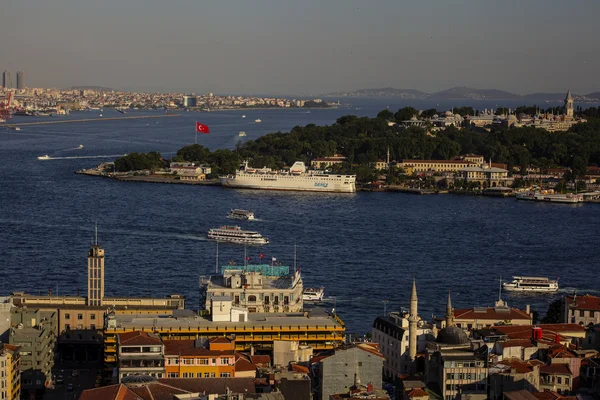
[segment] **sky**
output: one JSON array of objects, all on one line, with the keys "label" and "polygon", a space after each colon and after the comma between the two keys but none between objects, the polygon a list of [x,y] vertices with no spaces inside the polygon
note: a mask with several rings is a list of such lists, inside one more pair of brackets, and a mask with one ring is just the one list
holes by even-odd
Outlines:
[{"label": "sky", "polygon": [[512,0],[294,0],[8,0],[0,6],[1,70],[25,71],[27,87],[67,87],[79,85],[96,85],[125,90],[230,94],[286,94],[311,95],[368,88],[391,87],[434,92],[456,86],[499,89],[521,94],[537,92],[563,92],[569,89],[578,94],[600,91],[600,53],[598,44],[600,0]]}]

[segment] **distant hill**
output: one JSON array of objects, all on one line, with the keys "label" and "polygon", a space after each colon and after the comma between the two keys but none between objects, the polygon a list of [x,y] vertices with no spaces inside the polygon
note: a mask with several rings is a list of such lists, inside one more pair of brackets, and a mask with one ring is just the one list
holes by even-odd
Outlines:
[{"label": "distant hill", "polygon": [[322,95],[324,97],[389,97],[409,99],[423,99],[427,97],[427,93],[412,89],[399,89],[388,87],[384,88],[372,89],[364,89],[348,92],[335,92]]},{"label": "distant hill", "polygon": [[71,90],[88,90],[101,91],[110,92],[115,91],[119,91],[119,90],[106,87],[98,86],[75,86],[68,88]]},{"label": "distant hill", "polygon": [[477,89],[466,87],[454,87],[449,89],[431,94],[427,97],[429,98],[438,100],[453,99],[463,99],[486,100],[510,100],[517,99],[521,96],[511,93],[495,89]]},{"label": "distant hill", "polygon": [[[452,100],[523,100],[524,104],[530,104],[533,102],[562,102],[565,98],[566,92],[554,93],[543,93],[543,92],[520,95],[496,89],[478,89],[466,87],[455,87],[445,90],[433,93],[426,93],[418,90],[410,89],[398,89],[388,87],[376,89],[362,89],[354,91],[329,93],[320,95],[324,97],[388,97],[408,99]],[[583,95],[572,94],[576,102],[595,102],[600,101],[600,91]]]}]

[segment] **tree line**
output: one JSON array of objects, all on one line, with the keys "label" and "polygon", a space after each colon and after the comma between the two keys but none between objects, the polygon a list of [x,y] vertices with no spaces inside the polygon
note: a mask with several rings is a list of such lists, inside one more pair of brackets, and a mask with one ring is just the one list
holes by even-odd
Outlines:
[{"label": "tree line", "polygon": [[[242,161],[248,159],[253,167],[267,167],[279,169],[292,165],[296,160],[308,163],[315,158],[331,156],[336,153],[344,155],[348,160],[338,169],[344,173],[356,173],[362,171],[359,175],[370,178],[374,172],[373,165],[378,160],[384,160],[389,149],[390,159],[400,161],[404,159],[450,159],[461,154],[476,153],[496,162],[507,163],[509,171],[515,166],[524,171],[529,166],[539,167],[543,170],[553,167],[570,167],[578,174],[584,173],[588,165],[600,165],[600,120],[592,117],[587,122],[574,125],[569,131],[552,133],[532,127],[507,128],[492,127],[490,132],[476,129],[458,129],[450,126],[443,131],[430,133],[426,129],[414,126],[406,128],[388,124],[389,119],[404,118],[415,110],[407,107],[395,113],[385,109],[374,118],[349,115],[338,118],[334,124],[327,126],[306,125],[293,127],[288,133],[279,132],[268,134],[254,140],[238,144],[234,150],[220,149],[212,151],[200,145],[188,145],[179,150],[172,161],[187,161],[211,165],[215,174],[234,173]],[[133,154],[117,159],[115,166],[118,171],[160,168],[159,153]]]}]

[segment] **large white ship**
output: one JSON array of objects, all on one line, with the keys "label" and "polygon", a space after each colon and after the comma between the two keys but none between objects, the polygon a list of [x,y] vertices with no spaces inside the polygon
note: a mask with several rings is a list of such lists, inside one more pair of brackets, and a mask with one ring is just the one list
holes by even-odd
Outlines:
[{"label": "large white ship", "polygon": [[218,241],[242,244],[248,244],[261,245],[268,244],[269,242],[268,238],[263,237],[259,232],[243,230],[238,226],[222,226],[219,228],[213,228],[208,231],[208,239],[216,240]]},{"label": "large white ship", "polygon": [[504,282],[503,285],[504,290],[509,291],[534,292],[554,292],[558,291],[558,280],[551,280],[546,277],[526,277],[514,276],[512,282]]},{"label": "large white ship", "polygon": [[309,191],[326,192],[337,192],[352,193],[356,191],[355,183],[356,175],[347,175],[335,174],[312,170],[308,170],[303,162],[299,161],[293,164],[289,171],[276,171],[266,167],[258,169],[248,167],[248,162],[244,163],[241,168],[235,175],[231,175],[220,177],[221,184],[225,187],[276,190]]}]

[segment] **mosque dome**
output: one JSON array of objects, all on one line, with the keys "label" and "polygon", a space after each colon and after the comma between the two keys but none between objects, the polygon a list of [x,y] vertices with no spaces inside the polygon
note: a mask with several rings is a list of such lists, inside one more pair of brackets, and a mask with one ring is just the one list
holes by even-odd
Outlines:
[{"label": "mosque dome", "polygon": [[141,385],[156,381],[157,379],[156,378],[149,375],[143,374],[133,374],[125,377],[121,379],[121,383],[131,385]]},{"label": "mosque dome", "polygon": [[460,114],[456,114],[453,116],[457,119],[463,119],[463,118]]},{"label": "mosque dome", "polygon": [[453,345],[465,345],[470,343],[466,333],[460,328],[455,326],[451,326],[443,329],[439,332],[437,337],[436,342],[440,344]]},{"label": "mosque dome", "polygon": [[517,117],[514,115],[512,114],[507,117],[507,119],[511,121],[513,121],[517,120]]},{"label": "mosque dome", "polygon": [[453,111],[446,111],[445,114],[446,117],[452,117],[455,115],[451,112]]}]

